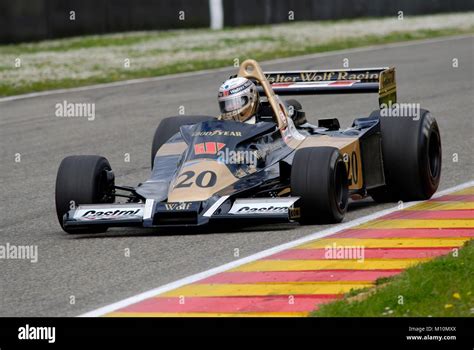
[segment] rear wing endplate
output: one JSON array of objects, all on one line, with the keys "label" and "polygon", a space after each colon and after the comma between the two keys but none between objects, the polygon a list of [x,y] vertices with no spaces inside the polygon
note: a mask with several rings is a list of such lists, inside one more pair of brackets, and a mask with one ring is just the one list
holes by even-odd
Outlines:
[{"label": "rear wing endplate", "polygon": [[[338,70],[318,70],[296,71],[276,71],[264,72],[265,77],[270,84],[275,93],[279,95],[302,95],[325,94],[366,93],[379,93],[379,105],[385,104],[388,105],[396,103],[396,91],[395,68],[382,67],[384,68],[370,68]],[[261,86],[258,91],[262,92]]]}]

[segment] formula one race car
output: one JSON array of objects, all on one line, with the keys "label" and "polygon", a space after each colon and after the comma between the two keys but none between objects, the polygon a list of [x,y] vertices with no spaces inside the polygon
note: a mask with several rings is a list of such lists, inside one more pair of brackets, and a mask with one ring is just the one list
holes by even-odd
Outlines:
[{"label": "formula one race car", "polygon": [[[320,71],[263,72],[257,62],[247,59],[239,69],[238,76],[250,79],[255,83],[260,95],[259,120],[253,124],[223,120],[209,116],[181,116],[164,118],[158,126],[153,140],[151,156],[152,171],[149,179],[135,187],[116,186],[110,164],[104,157],[88,155],[66,157],[60,164],[56,182],[56,207],[58,220],[62,228],[68,233],[103,232],[113,226],[164,227],[179,226],[197,226],[215,222],[235,221],[250,223],[297,221],[304,224],[341,222],[346,212],[349,198],[358,199],[370,196],[377,202],[420,200],[430,198],[438,187],[441,169],[441,142],[437,122],[427,110],[420,109],[403,116],[396,112],[395,68],[378,68]],[[290,95],[340,93],[364,93],[378,92],[382,108],[365,117],[355,119],[350,128],[341,129],[338,120],[333,118],[320,119],[317,126],[308,123],[300,104],[294,100],[283,102],[278,95]],[[116,198],[127,198],[118,204]]]}]

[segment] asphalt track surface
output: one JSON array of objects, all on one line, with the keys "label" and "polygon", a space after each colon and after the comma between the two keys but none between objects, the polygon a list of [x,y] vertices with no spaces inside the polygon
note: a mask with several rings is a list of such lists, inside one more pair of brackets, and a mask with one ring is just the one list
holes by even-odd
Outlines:
[{"label": "asphalt track surface", "polygon": [[[63,157],[74,154],[99,154],[108,158],[115,172],[117,184],[135,185],[148,177],[151,141],[155,128],[163,117],[177,114],[179,106],[184,106],[186,114],[217,114],[216,92],[218,85],[236,70],[229,69],[122,85],[79,90],[19,99],[0,100],[1,179],[0,244],[38,245],[38,263],[21,260],[0,260],[0,316],[75,316],[176,280],[324,229],[331,226],[268,225],[257,228],[226,227],[208,232],[178,231],[171,232],[137,229],[112,229],[101,235],[68,235],[61,230],[57,222],[54,206],[54,187],[57,168]],[[472,180],[474,171],[473,139],[474,119],[472,110],[473,92],[473,36],[413,43],[381,46],[373,48],[302,57],[262,65],[265,70],[285,70],[342,68],[343,58],[348,58],[351,67],[396,66],[399,102],[419,102],[437,118],[441,131],[443,147],[443,166],[440,190]],[[349,127],[353,118],[367,115],[377,107],[377,95],[307,96],[299,99],[312,123],[323,117],[338,117],[343,127]],[[55,104],[64,102],[94,102],[96,106],[96,119],[90,122],[85,118],[59,118],[55,116]],[[394,204],[378,205],[369,199],[351,204],[345,222],[390,207]],[[457,58],[460,66],[453,68],[452,59]],[[15,154],[21,154],[21,162],[15,162]],[[124,162],[124,156],[128,152],[131,162]],[[457,154],[458,162],[453,161],[453,154]]]}]

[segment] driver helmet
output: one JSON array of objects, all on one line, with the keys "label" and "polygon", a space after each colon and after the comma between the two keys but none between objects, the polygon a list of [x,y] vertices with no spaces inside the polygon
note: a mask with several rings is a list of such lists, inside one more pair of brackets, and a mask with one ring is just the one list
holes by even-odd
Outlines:
[{"label": "driver helmet", "polygon": [[236,77],[226,81],[220,86],[218,94],[218,100],[221,113],[221,119],[226,120],[231,120],[243,122],[247,121],[250,118],[255,115],[259,104],[259,95],[255,84],[249,79],[242,77]]}]

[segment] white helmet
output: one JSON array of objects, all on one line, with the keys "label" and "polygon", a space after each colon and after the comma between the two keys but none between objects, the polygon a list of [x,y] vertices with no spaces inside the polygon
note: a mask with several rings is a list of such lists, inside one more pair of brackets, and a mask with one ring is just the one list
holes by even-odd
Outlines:
[{"label": "white helmet", "polygon": [[226,81],[219,87],[218,100],[221,113],[221,118],[225,120],[232,120],[244,122],[245,121],[254,115],[257,110],[259,102],[259,97],[256,86],[251,80],[241,77],[236,77]]}]

